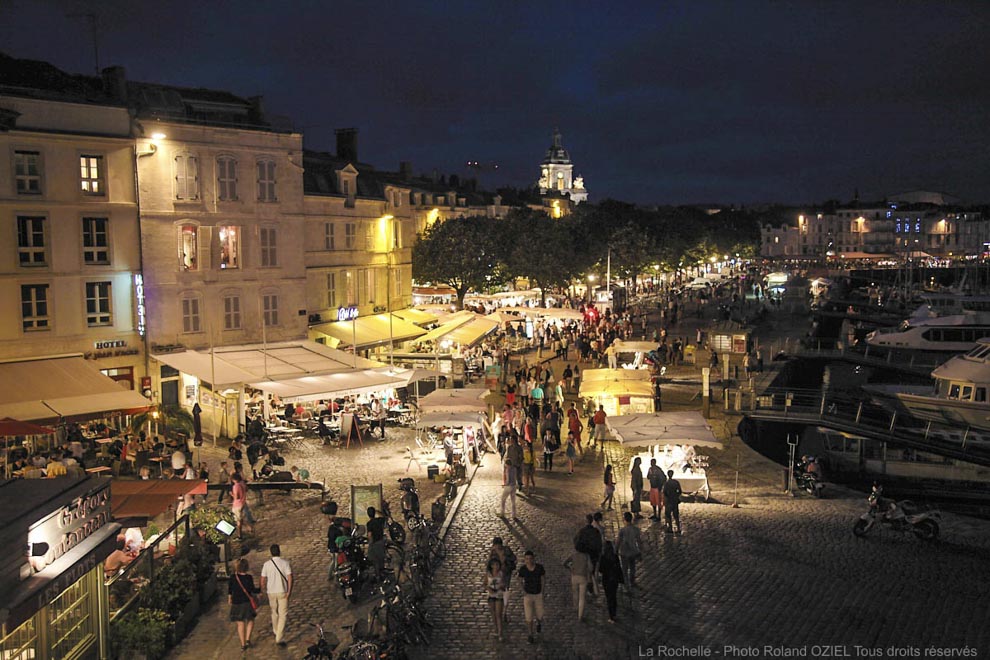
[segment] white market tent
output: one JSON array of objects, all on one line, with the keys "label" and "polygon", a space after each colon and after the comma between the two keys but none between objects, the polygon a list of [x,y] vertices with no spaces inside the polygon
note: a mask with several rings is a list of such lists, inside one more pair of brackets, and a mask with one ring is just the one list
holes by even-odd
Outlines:
[{"label": "white market tent", "polygon": [[630,341],[616,340],[612,343],[617,353],[648,353],[657,349],[659,344],[655,342],[643,341]]},{"label": "white market tent", "polygon": [[465,388],[463,389],[444,389],[436,390],[426,395],[419,400],[419,407],[424,416],[428,413],[469,413],[480,414],[486,410],[487,405],[484,398],[489,394],[489,390],[480,388]]},{"label": "white market tent", "polygon": [[700,413],[696,411],[672,412],[641,413],[609,417],[607,423],[612,435],[621,443],[632,446],[651,446],[657,444],[684,444],[722,449],[723,445],[715,436],[711,427]]}]

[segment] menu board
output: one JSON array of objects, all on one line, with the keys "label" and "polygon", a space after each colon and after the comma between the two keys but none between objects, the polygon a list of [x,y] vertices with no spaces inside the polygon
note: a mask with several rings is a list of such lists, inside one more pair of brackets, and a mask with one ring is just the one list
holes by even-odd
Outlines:
[{"label": "menu board", "polygon": [[375,507],[376,511],[382,510],[383,494],[382,483],[373,485],[351,485],[351,517],[355,525],[366,525],[369,519],[367,513],[368,507]]}]

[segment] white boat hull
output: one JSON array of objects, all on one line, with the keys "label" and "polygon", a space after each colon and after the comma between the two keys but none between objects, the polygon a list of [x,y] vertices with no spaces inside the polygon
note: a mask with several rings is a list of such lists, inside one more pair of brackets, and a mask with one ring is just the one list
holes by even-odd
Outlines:
[{"label": "white boat hull", "polygon": [[981,430],[990,431],[990,405],[984,402],[961,401],[922,395],[906,392],[895,393],[897,399],[914,417],[925,420],[945,424],[949,424]]}]

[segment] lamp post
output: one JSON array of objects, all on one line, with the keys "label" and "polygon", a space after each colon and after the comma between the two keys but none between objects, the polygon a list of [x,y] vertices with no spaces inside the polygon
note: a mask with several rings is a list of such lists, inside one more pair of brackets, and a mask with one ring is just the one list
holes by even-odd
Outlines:
[{"label": "lamp post", "polygon": [[590,274],[587,276],[588,284],[587,291],[589,304],[594,302],[592,290],[593,288],[593,284],[596,279],[596,274]]}]

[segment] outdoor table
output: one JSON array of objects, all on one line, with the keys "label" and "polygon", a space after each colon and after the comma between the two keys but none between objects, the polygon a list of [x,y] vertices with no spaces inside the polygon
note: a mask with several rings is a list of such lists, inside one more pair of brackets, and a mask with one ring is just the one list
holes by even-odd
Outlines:
[{"label": "outdoor table", "polygon": [[105,466],[99,466],[101,467],[87,468],[85,471],[90,474],[93,474],[97,476],[101,476],[101,473],[105,472],[112,471],[112,468]]}]

